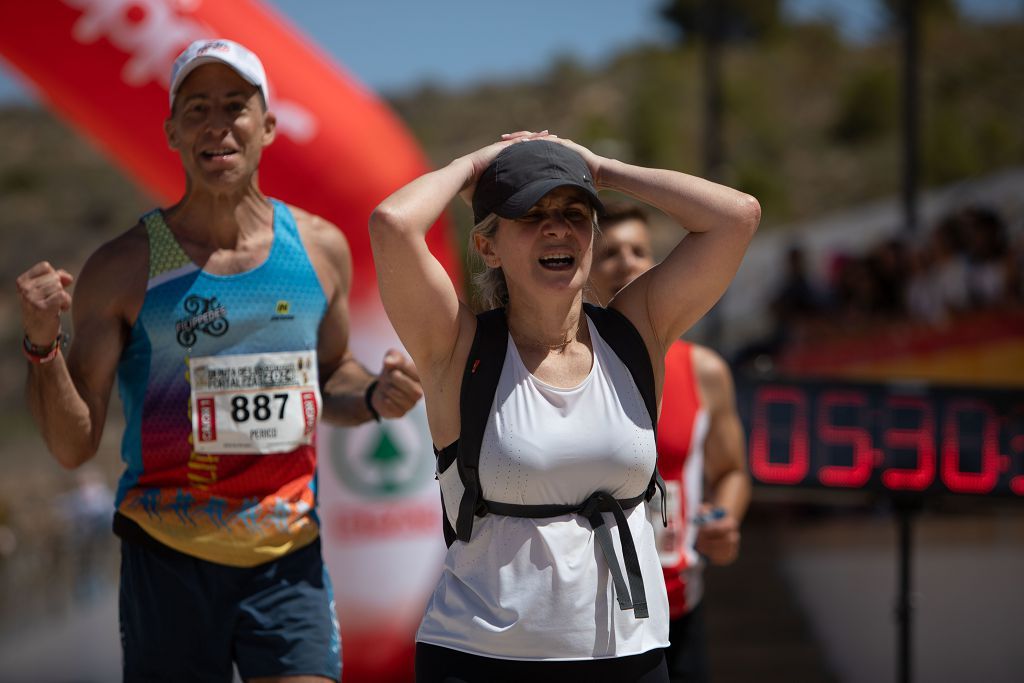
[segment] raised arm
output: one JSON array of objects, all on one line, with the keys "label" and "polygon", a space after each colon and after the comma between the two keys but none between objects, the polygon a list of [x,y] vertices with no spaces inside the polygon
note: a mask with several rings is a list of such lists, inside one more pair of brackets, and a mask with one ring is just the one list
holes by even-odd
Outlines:
[{"label": "raised arm", "polygon": [[145,287],[145,254],[136,229],[103,246],[86,263],[76,286],[73,305],[69,288],[73,280],[71,275],[44,262],[36,264],[17,279],[25,335],[33,345],[46,346],[58,335],[61,312],[71,307],[75,336],[66,358],[60,352],[49,362],[28,364],[27,397],[31,412],[48,448],[60,464],[69,469],[82,465],[96,454],[103,431],[110,394],[118,363],[129,329],[127,310],[134,306],[131,316],[136,315]]},{"label": "raised arm", "polygon": [[420,369],[435,375],[446,370],[459,338],[475,330],[475,319],[469,308],[459,300],[455,287],[439,262],[428,250],[425,235],[456,195],[470,196],[480,174],[504,147],[531,134],[512,134],[501,141],[454,160],[444,167],[420,177],[393,193],[376,208],[370,217],[369,229],[380,290],[385,309],[400,338]]}]

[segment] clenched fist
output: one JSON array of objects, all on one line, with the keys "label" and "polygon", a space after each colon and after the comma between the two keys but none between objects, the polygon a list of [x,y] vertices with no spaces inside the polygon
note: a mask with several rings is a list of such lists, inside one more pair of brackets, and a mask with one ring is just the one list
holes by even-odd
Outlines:
[{"label": "clenched fist", "polygon": [[410,410],[422,396],[422,389],[417,371],[412,361],[395,349],[389,349],[385,355],[382,369],[371,397],[373,406],[380,416],[386,418],[399,418]]},{"label": "clenched fist", "polygon": [[17,278],[16,283],[22,310],[22,325],[30,343],[43,348],[52,344],[60,332],[60,314],[70,309],[72,299],[68,289],[74,279],[72,275],[63,269],[56,269],[48,262],[43,261],[33,266]]}]

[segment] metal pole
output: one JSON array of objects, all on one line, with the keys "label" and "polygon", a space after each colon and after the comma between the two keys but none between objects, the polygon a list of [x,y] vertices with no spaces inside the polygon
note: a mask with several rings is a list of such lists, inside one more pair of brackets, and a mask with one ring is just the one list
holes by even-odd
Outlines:
[{"label": "metal pole", "polygon": [[704,109],[703,171],[706,178],[719,182],[723,180],[721,176],[722,158],[721,120],[722,116],[721,73],[721,54],[723,2],[719,0],[703,0],[701,8],[701,16],[703,40],[702,63],[703,71]]},{"label": "metal pole", "polygon": [[918,228],[919,122],[919,110],[918,0],[902,0],[901,24],[902,28],[902,50],[903,84],[902,92],[903,166],[903,199],[904,229],[906,234],[911,235],[915,234]]},{"label": "metal pole", "polygon": [[[702,39],[702,82],[704,98],[703,135],[703,174],[706,179],[716,182],[724,182],[723,174],[722,109],[721,60],[724,16],[727,0],[702,0],[700,7],[700,19]],[[721,311],[716,303],[704,317],[704,343],[714,348],[721,348],[723,328]]]},{"label": "metal pole", "polygon": [[913,611],[912,586],[912,526],[913,518],[923,505],[920,497],[897,497],[894,501],[898,527],[898,590],[896,606],[897,633],[897,675],[896,680],[900,683],[910,683],[912,679],[912,623]]}]

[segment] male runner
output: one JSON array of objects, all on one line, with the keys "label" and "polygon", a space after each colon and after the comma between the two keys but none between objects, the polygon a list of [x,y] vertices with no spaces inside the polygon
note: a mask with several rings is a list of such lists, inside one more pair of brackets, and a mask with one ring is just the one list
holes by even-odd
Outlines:
[{"label": "male runner", "polygon": [[[739,526],[750,500],[750,481],[746,470],[745,439],[736,408],[731,374],[725,361],[711,349],[679,340],[669,349],[657,439],[659,470],[665,480],[669,527],[654,524],[670,602],[670,644],[666,656],[672,681],[701,682],[708,680],[708,661],[701,599],[703,592],[702,571],[706,560],[718,565],[731,564],[738,556],[740,537]],[[606,215],[600,220],[601,234],[595,244],[591,280],[597,298],[604,306],[617,292],[654,264],[646,214],[637,206],[606,202]],[[708,494],[705,502],[705,482]]]},{"label": "male runner", "polygon": [[[174,62],[165,132],[169,145],[178,152],[186,177],[185,195],[172,207],[147,213],[134,227],[97,250],[81,270],[72,307],[70,274],[43,261],[18,277],[31,409],[49,449],[63,466],[74,469],[96,455],[115,375],[128,422],[121,446],[126,467],[117,492],[114,532],[122,539],[120,615],[125,681],[231,681],[233,663],[248,681],[320,681],[340,679],[339,635],[330,583],[321,559],[317,523],[315,428],[320,417],[344,426],[406,413],[422,395],[415,367],[397,351],[387,351],[381,374],[374,379],[349,353],[347,299],[351,278],[350,250],[341,231],[321,218],[264,196],[257,181],[261,151],[274,140],[275,128],[263,65],[251,51],[226,39],[193,42]],[[76,338],[65,359],[61,346],[60,314],[71,307]]]}]

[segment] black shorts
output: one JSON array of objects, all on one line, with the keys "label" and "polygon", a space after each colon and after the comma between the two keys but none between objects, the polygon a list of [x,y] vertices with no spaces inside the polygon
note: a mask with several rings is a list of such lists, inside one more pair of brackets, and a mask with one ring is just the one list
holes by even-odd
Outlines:
[{"label": "black shorts", "polygon": [[494,658],[471,654],[443,647],[417,642],[416,647],[416,683],[573,683],[577,681],[588,683],[668,683],[669,679],[664,659],[664,651],[659,649],[636,655],[603,659],[560,661],[525,661]]},{"label": "black shorts", "polygon": [[682,616],[670,622],[670,645],[665,651],[671,682],[706,683],[709,679],[709,664],[707,638],[703,612],[703,600],[697,606]]},{"label": "black shorts", "polygon": [[230,683],[233,663],[243,678],[296,675],[316,675],[340,681],[341,667],[340,638],[331,586],[317,541],[279,559],[250,568],[234,567],[207,562],[164,547],[157,549],[122,540],[120,599],[120,622],[125,681],[204,681]]}]

